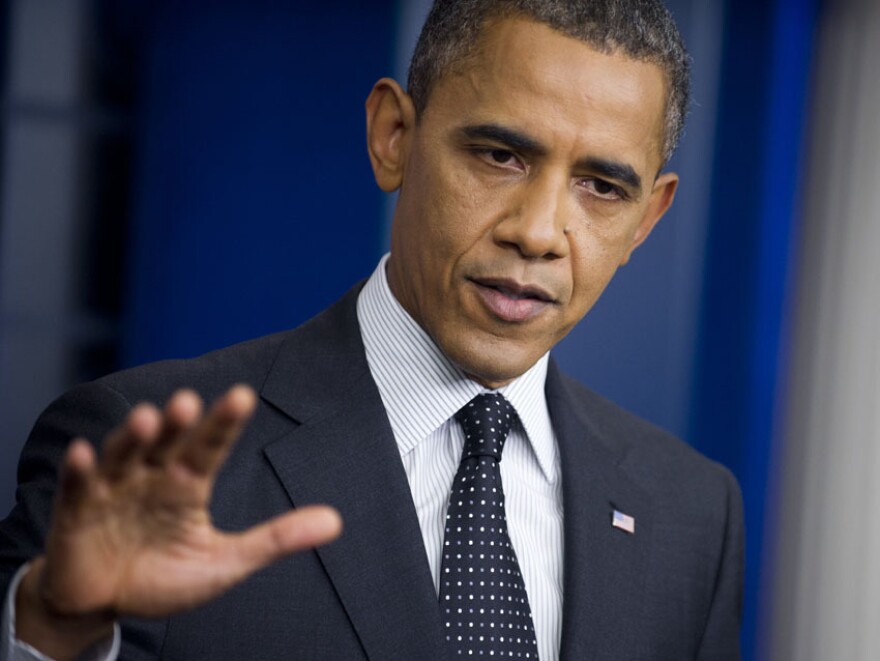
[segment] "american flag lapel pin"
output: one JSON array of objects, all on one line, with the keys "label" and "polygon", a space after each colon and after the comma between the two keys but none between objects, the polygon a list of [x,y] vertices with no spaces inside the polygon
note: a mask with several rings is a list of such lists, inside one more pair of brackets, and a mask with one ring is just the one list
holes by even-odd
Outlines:
[{"label": "american flag lapel pin", "polygon": [[630,534],[634,534],[635,530],[635,521],[634,517],[628,515],[614,508],[612,516],[612,526]]}]

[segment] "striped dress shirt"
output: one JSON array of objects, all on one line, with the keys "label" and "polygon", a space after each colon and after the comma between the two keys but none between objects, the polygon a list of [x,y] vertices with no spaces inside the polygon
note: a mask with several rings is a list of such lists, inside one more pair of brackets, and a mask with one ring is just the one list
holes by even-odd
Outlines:
[{"label": "striped dress shirt", "polygon": [[[475,396],[488,390],[470,379],[447,358],[393,296],[386,279],[386,265],[389,255],[385,255],[359,295],[357,311],[368,364],[385,406],[412,493],[429,564],[438,594],[446,511],[452,482],[460,462],[465,437],[453,415]],[[531,607],[540,657],[544,661],[558,660],[562,621],[563,521],[561,482],[558,450],[544,392],[548,355],[544,355],[529,371],[499,390],[514,407],[522,424],[515,424],[508,437],[500,466],[509,532],[521,569]]]}]

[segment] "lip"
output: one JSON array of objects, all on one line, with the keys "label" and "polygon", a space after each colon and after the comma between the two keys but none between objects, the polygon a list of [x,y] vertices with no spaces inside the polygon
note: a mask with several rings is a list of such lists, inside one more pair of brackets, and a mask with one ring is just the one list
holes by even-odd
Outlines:
[{"label": "lip", "polygon": [[523,323],[537,317],[549,308],[555,305],[555,299],[545,290],[538,286],[519,283],[513,280],[501,278],[472,278],[468,280],[474,285],[477,294],[492,315],[505,322]]}]

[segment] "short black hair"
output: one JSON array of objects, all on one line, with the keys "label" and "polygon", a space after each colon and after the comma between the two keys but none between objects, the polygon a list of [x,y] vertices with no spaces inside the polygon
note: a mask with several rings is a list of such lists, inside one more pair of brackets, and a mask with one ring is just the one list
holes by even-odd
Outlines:
[{"label": "short black hair", "polygon": [[629,57],[658,65],[665,74],[667,86],[664,133],[661,154],[664,164],[669,160],[681,137],[690,101],[690,60],[677,27],[669,11],[659,0],[435,0],[419,37],[409,69],[408,89],[418,116],[425,109],[431,92],[438,80],[471,54],[487,21],[519,16],[544,24],[562,33],[581,40],[603,53],[621,52]]}]

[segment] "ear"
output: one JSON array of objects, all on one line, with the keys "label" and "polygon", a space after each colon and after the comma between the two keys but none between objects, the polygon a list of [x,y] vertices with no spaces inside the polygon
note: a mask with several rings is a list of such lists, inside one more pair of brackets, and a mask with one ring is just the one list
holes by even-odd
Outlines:
[{"label": "ear", "polygon": [[366,101],[367,137],[368,152],[376,181],[380,188],[387,193],[397,190],[402,184],[408,149],[408,138],[415,125],[415,110],[411,99],[395,80],[388,78],[382,78],[375,84]]},{"label": "ear", "polygon": [[670,207],[672,203],[678,186],[679,178],[676,173],[665,173],[658,177],[654,184],[646,210],[634,234],[630,245],[620,263],[622,265],[628,262],[632,254],[647,238],[658,222]]}]

